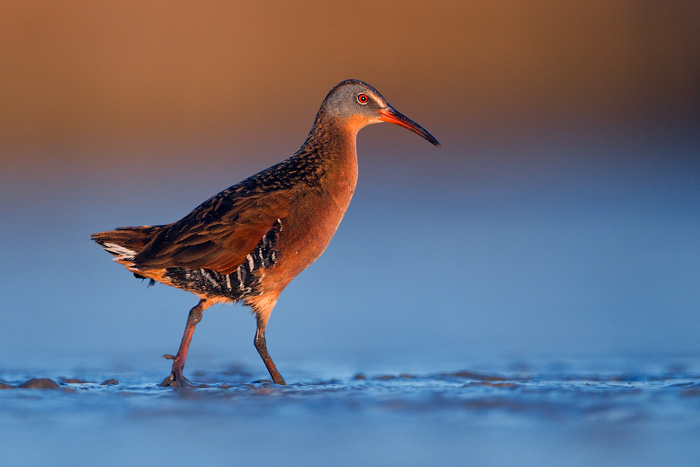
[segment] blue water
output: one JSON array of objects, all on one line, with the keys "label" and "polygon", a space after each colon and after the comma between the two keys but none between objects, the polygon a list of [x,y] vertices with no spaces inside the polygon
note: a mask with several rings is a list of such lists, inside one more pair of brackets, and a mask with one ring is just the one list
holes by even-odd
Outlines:
[{"label": "blue water", "polygon": [[[191,378],[204,387],[174,390],[155,385],[166,373],[145,371],[135,362],[110,368],[104,359],[94,359],[91,367],[79,369],[56,368],[40,371],[61,384],[58,390],[12,389],[0,391],[0,438],[4,465],[35,465],[49,460],[54,465],[189,463],[215,465],[284,464],[295,465],[596,465],[697,465],[700,455],[700,359],[678,357],[661,360],[635,360],[545,359],[533,361],[496,359],[488,363],[488,369],[460,367],[444,372],[363,372],[327,379],[313,375],[334,370],[308,361],[302,369],[285,374],[290,385],[282,387],[250,377],[254,370],[244,365],[209,361],[206,370],[195,371]],[[37,373],[17,370],[2,372],[4,381],[17,385]],[[100,385],[106,378],[120,381],[115,385]],[[82,382],[64,383],[68,378],[78,378]]]},{"label": "blue water", "polygon": [[[252,156],[250,167],[165,168],[154,173],[100,165],[92,172],[39,171],[3,181],[0,191],[0,278],[3,323],[0,327],[0,380],[14,387],[35,376],[60,382],[61,390],[0,390],[0,446],[5,465],[164,463],[335,465],[699,465],[700,281],[700,169],[698,145],[679,142],[628,145],[557,141],[536,147],[452,148],[448,137],[439,152],[427,154],[409,143],[398,143],[406,163],[390,163],[370,131],[360,140],[360,180],[354,201],[328,251],[286,289],[272,315],[267,333],[269,351],[290,386],[283,389],[260,381],[268,377],[253,346],[254,320],[243,307],[218,305],[207,310],[194,335],[185,374],[208,387],[176,392],[154,386],[168,374],[168,362],[159,356],[176,351],[194,296],[163,286],[145,287],[88,240],[90,233],[118,226],[172,222],[214,193],[275,161]],[[90,383],[61,383],[73,377]],[[99,385],[112,377],[119,385]]]}]

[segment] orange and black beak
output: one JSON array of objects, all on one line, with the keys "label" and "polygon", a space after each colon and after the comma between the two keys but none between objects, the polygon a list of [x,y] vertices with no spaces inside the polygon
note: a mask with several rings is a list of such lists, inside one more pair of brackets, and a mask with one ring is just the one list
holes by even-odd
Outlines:
[{"label": "orange and black beak", "polygon": [[419,135],[434,145],[440,148],[440,143],[427,131],[419,125],[390,106],[386,107],[388,108],[378,110],[380,117],[380,121],[393,123],[402,126]]}]

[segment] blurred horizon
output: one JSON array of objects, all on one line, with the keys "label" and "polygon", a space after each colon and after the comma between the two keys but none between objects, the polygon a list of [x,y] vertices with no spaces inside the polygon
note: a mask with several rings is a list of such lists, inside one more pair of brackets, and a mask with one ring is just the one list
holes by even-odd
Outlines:
[{"label": "blurred horizon", "polygon": [[[328,251],[286,289],[269,323],[268,342],[279,366],[299,356],[312,360],[320,354],[372,362],[398,355],[409,361],[440,355],[477,355],[509,348],[516,352],[700,352],[700,75],[700,2],[550,2],[353,2],[352,6],[318,2],[261,5],[235,2],[7,2],[0,6],[0,105],[0,213],[0,263],[7,321],[0,331],[2,346],[28,351],[67,352],[71,347],[96,351],[124,347],[172,352],[196,297],[162,286],[147,289],[89,240],[90,233],[120,226],[173,222],[213,194],[291,155],[305,139],[324,95],[343,78],[361,78],[376,87],[396,108],[426,128],[443,144],[440,150],[394,125],[374,125],[358,134],[359,182],[355,198]],[[208,313],[193,340],[192,359],[208,352],[248,358],[263,372],[251,343],[255,322],[239,307]]]}]

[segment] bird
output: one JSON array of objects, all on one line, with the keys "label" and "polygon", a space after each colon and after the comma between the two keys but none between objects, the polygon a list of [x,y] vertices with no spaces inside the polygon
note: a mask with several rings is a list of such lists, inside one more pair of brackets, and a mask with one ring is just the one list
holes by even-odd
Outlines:
[{"label": "bird", "polygon": [[91,238],[137,277],[188,291],[199,297],[199,302],[190,310],[179,348],[175,355],[162,355],[172,361],[171,374],[159,385],[169,387],[191,386],[191,382],[182,374],[193,333],[205,310],[214,304],[239,302],[249,307],[256,318],[254,345],[275,384],[286,384],[268,352],[265,334],[268,321],[281,293],[290,282],[321,255],[329,244],[347,209],[355,190],[358,176],[356,137],[360,129],[370,124],[389,122],[406,128],[440,148],[440,143],[426,130],[391,106],[375,88],[363,81],[350,78],[334,86],[322,102],[309,133],[301,148],[290,157],[224,190],[205,201],[178,221],[163,225],[124,227],[92,234]]}]

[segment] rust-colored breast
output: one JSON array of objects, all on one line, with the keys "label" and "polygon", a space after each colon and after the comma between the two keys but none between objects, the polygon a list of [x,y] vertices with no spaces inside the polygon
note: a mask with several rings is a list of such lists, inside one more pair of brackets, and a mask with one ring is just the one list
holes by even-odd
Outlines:
[{"label": "rust-colored breast", "polygon": [[[131,241],[132,253],[118,246],[111,253],[123,255],[116,259],[136,274],[195,293],[201,297],[218,301],[244,301],[255,308],[256,303],[274,303],[281,292],[298,274],[316,260],[328,246],[351,200],[357,180],[357,165],[353,132],[336,134],[325,133],[317,138],[311,137],[296,155],[221,192],[203,203],[182,219],[171,224],[138,231],[150,234],[139,242]],[[127,245],[128,231],[118,231],[109,236],[119,245]]]}]

